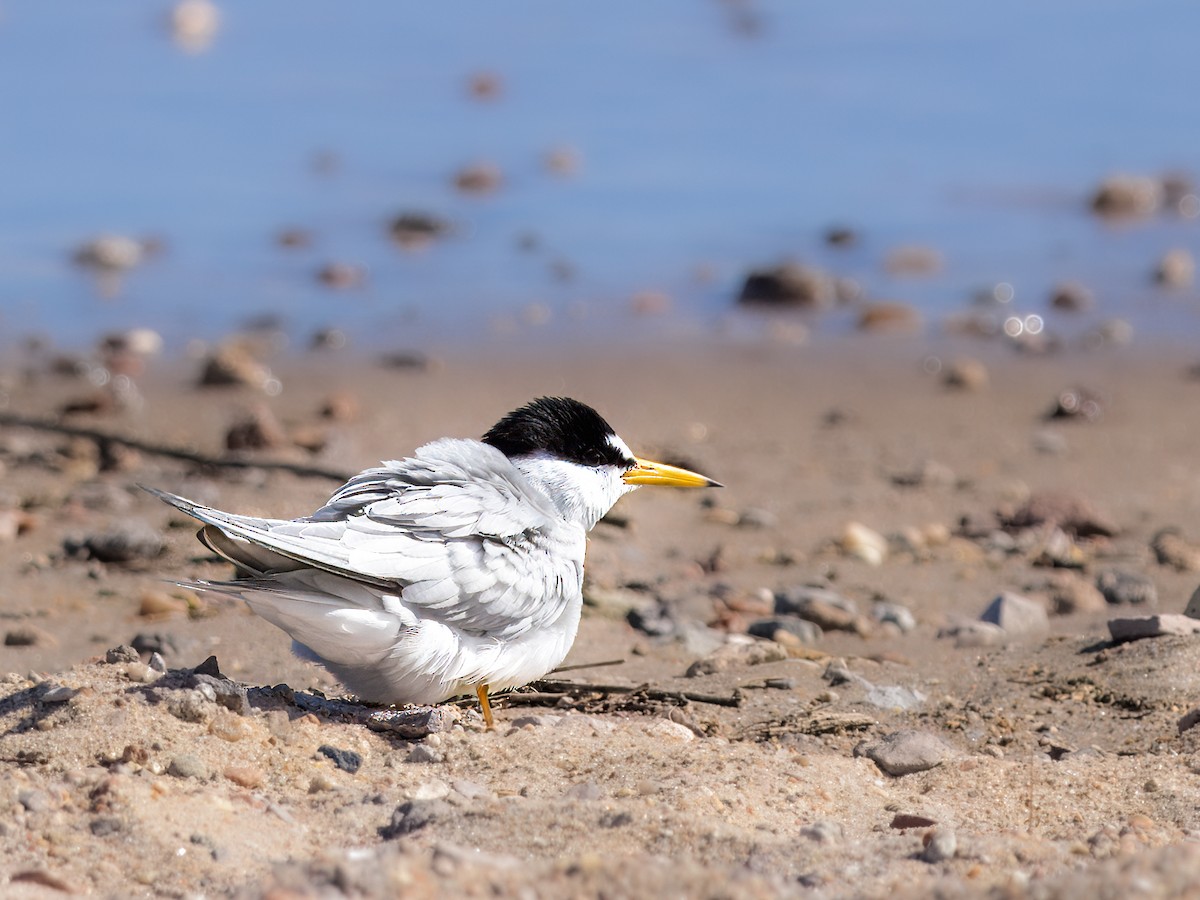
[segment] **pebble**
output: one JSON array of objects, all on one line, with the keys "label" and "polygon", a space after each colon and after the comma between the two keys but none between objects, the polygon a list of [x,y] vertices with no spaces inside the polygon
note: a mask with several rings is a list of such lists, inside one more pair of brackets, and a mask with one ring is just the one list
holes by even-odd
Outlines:
[{"label": "pebble", "polygon": [[1079,613],[1098,612],[1104,610],[1107,605],[1106,597],[1097,587],[1073,572],[1063,571],[1051,576],[1044,587],[1052,614],[1065,615]]},{"label": "pebble", "polygon": [[398,215],[389,223],[389,233],[393,240],[405,249],[417,249],[452,233],[453,227],[448,221],[435,215],[423,212],[406,212]]},{"label": "pebble", "polygon": [[916,628],[916,619],[912,612],[906,607],[897,603],[886,601],[877,601],[872,604],[870,614],[875,621],[882,623],[889,623],[894,625],[903,633],[909,633]]},{"label": "pebble", "polygon": [[1177,289],[1190,287],[1194,283],[1196,266],[1194,257],[1188,250],[1181,248],[1175,248],[1166,252],[1157,265],[1154,274],[1154,280],[1163,287]]},{"label": "pebble", "polygon": [[461,717],[461,712],[455,706],[436,706],[394,710],[378,710],[369,714],[366,721],[368,728],[377,731],[391,733],[408,740],[415,740],[450,731]]},{"label": "pebble", "polygon": [[[1177,724],[1178,732],[1182,733],[1200,724],[1200,708],[1195,708],[1180,718]],[[1193,765],[1193,772],[1197,768]]]},{"label": "pebble", "polygon": [[746,277],[737,302],[744,305],[778,306],[808,309],[819,309],[833,305],[836,298],[835,280],[825,271],[792,263],[786,263],[777,267],[752,270]]},{"label": "pebble", "polygon": [[174,757],[168,765],[167,773],[175,777],[203,779],[207,777],[207,769],[202,761],[197,755],[184,753]]},{"label": "pebble", "polygon": [[219,673],[215,676],[201,673],[198,666],[188,680],[188,684],[204,691],[207,696],[210,692],[213,700],[221,706],[239,715],[245,716],[251,711],[246,687],[223,677]]},{"label": "pebble", "polygon": [[30,812],[36,813],[45,811],[49,809],[51,805],[49,796],[45,792],[35,789],[26,789],[18,792],[17,799],[21,806],[26,810]]},{"label": "pebble", "polygon": [[957,852],[957,839],[954,830],[943,826],[930,831],[923,840],[924,846],[920,856],[922,861],[933,864],[947,861],[953,859]]},{"label": "pebble", "polygon": [[854,749],[854,756],[870,758],[885,773],[897,777],[934,768],[953,756],[953,750],[933,733],[913,730],[902,730],[888,734],[877,740],[860,742]]},{"label": "pebble", "polygon": [[859,522],[850,522],[845,527],[837,543],[844,554],[861,560],[872,566],[880,566],[887,557],[889,543],[882,535]]},{"label": "pebble", "polygon": [[1151,546],[1159,563],[1163,565],[1168,565],[1181,572],[1191,572],[1200,571],[1200,548],[1185,539],[1178,528],[1161,529],[1152,539]]},{"label": "pebble", "polygon": [[241,741],[250,734],[250,729],[245,719],[225,711],[220,711],[210,723],[208,729],[209,733],[220,739],[231,743]]},{"label": "pebble", "polygon": [[736,635],[730,635],[729,641],[704,658],[693,663],[686,671],[686,677],[695,677],[729,671],[734,669],[771,662],[781,661],[788,658],[787,649],[773,642],[744,638],[738,640]]},{"label": "pebble", "polygon": [[844,838],[844,829],[840,822],[830,820],[821,820],[801,829],[800,834],[801,836],[820,844],[832,845],[841,843]]},{"label": "pebble", "polygon": [[954,638],[955,646],[961,648],[978,648],[996,646],[1004,643],[1006,639],[1005,631],[997,625],[988,622],[974,621],[955,625],[940,629],[937,633],[937,638]]},{"label": "pebble", "polygon": [[209,714],[209,703],[200,691],[194,690],[176,691],[166,704],[167,712],[184,722],[197,723],[205,721]]},{"label": "pebble", "polygon": [[128,270],[140,264],[144,258],[144,248],[142,243],[137,239],[123,235],[113,234],[103,234],[89,240],[77,248],[74,254],[74,261],[80,265],[108,272],[119,272]]},{"label": "pebble", "polygon": [[1107,405],[1106,397],[1087,388],[1073,387],[1061,391],[1056,397],[1053,405],[1047,414],[1047,419],[1064,419],[1093,422],[1102,417]]},{"label": "pebble", "polygon": [[178,613],[185,613],[187,609],[187,601],[164,590],[151,588],[141,592],[139,599],[138,615],[144,617],[165,617]]},{"label": "pebble", "polygon": [[449,795],[451,791],[451,786],[446,782],[438,779],[434,779],[418,785],[413,789],[411,796],[413,800],[420,801],[425,801],[441,799]]},{"label": "pebble", "polygon": [[40,629],[30,625],[23,625],[5,631],[4,646],[11,647],[24,647],[53,645],[54,641],[53,637]]},{"label": "pebble", "polygon": [[605,795],[604,791],[596,784],[592,782],[580,782],[570,786],[564,791],[563,796],[566,799],[582,801],[595,801],[603,799]]},{"label": "pebble", "polygon": [[870,630],[869,624],[858,612],[856,604],[851,600],[834,591],[814,586],[798,586],[775,593],[774,610],[777,616],[794,616],[814,623],[827,631],[843,630],[863,634]]},{"label": "pebble", "polygon": [[222,775],[227,779],[244,788],[253,789],[260,787],[265,782],[265,774],[262,770],[252,766],[227,766]]},{"label": "pebble", "polygon": [[409,763],[426,763],[431,764],[444,762],[445,757],[444,753],[434,748],[422,743],[415,746],[408,754],[405,761]]},{"label": "pebble", "polygon": [[1119,528],[1113,521],[1093,507],[1091,503],[1080,496],[1063,491],[1047,490],[1033,493],[1022,505],[1013,512],[999,516],[1002,523],[1008,530],[1022,530],[1044,526],[1056,526],[1076,537],[1112,537],[1118,534]]},{"label": "pebble", "polygon": [[1015,637],[1040,634],[1048,629],[1048,615],[1045,608],[1041,603],[1014,592],[1002,592],[989,605],[980,617],[980,621],[998,626],[1006,635]]},{"label": "pebble", "polygon": [[315,775],[310,779],[307,790],[309,794],[313,794],[336,790],[338,786],[337,782],[327,773],[322,772]]},{"label": "pebble", "polygon": [[1118,643],[1127,641],[1171,635],[1187,635],[1200,634],[1200,619],[1178,614],[1161,614],[1141,617],[1117,618],[1109,620],[1108,627],[1113,641]]},{"label": "pebble", "polygon": [[982,390],[988,387],[990,379],[988,369],[981,361],[971,358],[962,358],[951,361],[946,368],[943,377],[943,383],[949,388],[974,392]]},{"label": "pebble", "polygon": [[910,710],[918,708],[928,699],[922,692],[898,685],[889,685],[885,686],[872,686],[867,692],[864,698],[865,702],[879,708],[891,710]]},{"label": "pebble", "polygon": [[1104,179],[1092,194],[1090,204],[1092,211],[1098,215],[1117,218],[1146,216],[1156,211],[1161,202],[1161,185],[1155,180],[1149,177],[1124,174],[1114,174]]},{"label": "pebble", "polygon": [[290,442],[286,432],[280,422],[269,408],[260,404],[244,414],[227,429],[225,436],[225,448],[234,452],[278,449],[288,446]]},{"label": "pebble", "polygon": [[77,689],[62,685],[51,685],[48,681],[41,686],[44,688],[40,698],[43,702],[53,704],[64,703],[70,700],[78,694]]},{"label": "pebble", "polygon": [[890,477],[893,484],[903,487],[953,487],[957,481],[956,473],[948,466],[933,459],[924,459],[911,469],[894,473]]},{"label": "pebble", "polygon": [[1058,285],[1052,290],[1048,304],[1054,309],[1067,312],[1077,312],[1086,310],[1091,308],[1094,302],[1093,294],[1083,285],[1077,282],[1065,282]]},{"label": "pebble", "polygon": [[360,754],[354,751],[335,747],[326,744],[318,747],[316,752],[329,758],[336,767],[351,774],[357,773],[362,765],[362,758]]},{"label": "pebble", "polygon": [[822,628],[814,622],[797,616],[777,616],[772,618],[760,619],[752,622],[747,629],[747,633],[756,637],[764,638],[786,644],[798,643],[805,645],[813,645],[820,641],[823,634]]},{"label": "pebble", "polygon": [[278,384],[268,367],[257,359],[248,346],[241,342],[230,342],[219,347],[204,361],[198,383],[202,387],[227,386],[248,386],[271,393]]},{"label": "pebble", "polygon": [[139,654],[149,654],[158,653],[164,655],[176,654],[178,650],[174,636],[168,633],[150,632],[138,632],[131,641],[132,648]]},{"label": "pebble", "polygon": [[142,683],[152,683],[159,677],[159,673],[157,673],[144,663],[138,662],[126,664],[123,671],[126,677],[135,682]]},{"label": "pebble", "polygon": [[1099,573],[1096,578],[1096,586],[1108,604],[1115,605],[1144,605],[1150,607],[1157,606],[1158,599],[1156,585],[1147,575],[1120,569],[1109,569]]},{"label": "pebble", "polygon": [[141,520],[132,520],[114,525],[108,530],[87,535],[82,538],[68,538],[63,541],[64,550],[68,556],[96,560],[105,563],[126,563],[142,560],[154,559],[162,553],[164,544],[160,533]]},{"label": "pebble", "polygon": [[861,331],[879,333],[914,333],[920,331],[922,326],[922,319],[916,308],[908,304],[897,302],[879,302],[866,305],[860,312],[857,321],[857,328]]},{"label": "pebble", "polygon": [[388,824],[379,829],[380,837],[386,841],[409,835],[451,815],[453,811],[451,806],[445,800],[434,799],[432,800],[411,800],[399,805],[393,813]]},{"label": "pebble", "polygon": [[669,605],[660,599],[630,609],[626,614],[626,620],[632,628],[653,637],[670,637],[677,631],[677,624],[671,612]]}]

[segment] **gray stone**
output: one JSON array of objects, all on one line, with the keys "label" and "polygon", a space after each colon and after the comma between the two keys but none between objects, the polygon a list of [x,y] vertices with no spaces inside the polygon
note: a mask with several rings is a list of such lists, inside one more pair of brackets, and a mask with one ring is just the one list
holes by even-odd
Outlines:
[{"label": "gray stone", "polygon": [[405,760],[410,763],[441,763],[444,759],[444,754],[437,750],[425,744],[418,744],[411,750]]},{"label": "gray stone", "polygon": [[[796,616],[781,615],[758,620],[750,624],[747,630],[750,635],[778,641],[777,633],[781,632],[792,637],[795,642],[808,645],[814,645],[822,638],[823,632],[820,626],[813,622]],[[790,643],[786,639],[779,643]]]},{"label": "gray stone", "polygon": [[821,820],[803,828],[800,832],[801,836],[820,844],[836,844],[841,843],[844,837],[844,829],[840,823],[832,820]]},{"label": "gray stone", "polygon": [[955,857],[957,850],[957,841],[955,832],[949,828],[943,826],[935,829],[931,832],[920,856],[921,860],[928,863],[938,863],[947,861]]},{"label": "gray stone", "polygon": [[53,685],[45,684],[45,689],[41,696],[42,702],[55,704],[70,701],[78,692],[76,689],[61,685]]},{"label": "gray stone", "polygon": [[142,559],[152,559],[160,555],[164,547],[163,539],[157,530],[138,520],[131,520],[117,525],[107,531],[90,534],[80,539],[67,538],[64,542],[64,549],[68,556],[81,556],[107,563],[126,563]]},{"label": "gray stone", "polygon": [[1157,605],[1157,591],[1154,583],[1147,575],[1118,569],[1109,569],[1098,574],[1096,581],[1096,586],[1110,605],[1142,605],[1153,607]]},{"label": "gray stone", "polygon": [[1200,619],[1178,614],[1163,614],[1150,616],[1110,619],[1108,625],[1112,640],[1118,643],[1133,640],[1171,635],[1187,635],[1200,634]]},{"label": "gray stone", "polygon": [[1022,595],[1011,592],[1004,592],[996,597],[980,617],[980,621],[993,624],[1002,629],[1006,635],[1014,637],[1044,633],[1049,628],[1048,613],[1043,605]]},{"label": "gray stone", "polygon": [[900,604],[887,601],[876,601],[871,608],[871,617],[881,623],[890,623],[896,625],[902,633],[908,633],[916,628],[916,620],[912,612],[906,607]]},{"label": "gray stone", "polygon": [[379,829],[380,837],[386,840],[407,836],[432,824],[439,819],[446,818],[454,811],[447,801],[439,799],[429,799],[427,800],[411,800],[399,805],[393,813],[389,824]]},{"label": "gray stone", "polygon": [[781,661],[788,658],[787,649],[773,642],[744,638],[740,640],[731,640],[706,657],[693,663],[686,672],[686,677],[695,677],[729,671],[735,669],[764,663]]},{"label": "gray stone", "polygon": [[172,758],[167,770],[170,775],[181,778],[192,778],[203,779],[207,777],[207,768],[197,755],[184,753]]},{"label": "gray stone", "polygon": [[887,686],[874,686],[867,693],[865,697],[866,702],[879,708],[907,710],[914,709],[922,705],[928,697],[916,690],[897,685]]},{"label": "gray stone", "polygon": [[913,730],[903,730],[888,734],[877,740],[862,742],[854,748],[854,756],[865,756],[873,761],[885,773],[896,777],[932,769],[953,756],[953,750],[933,733]]},{"label": "gray stone", "polygon": [[105,656],[106,663],[111,664],[121,664],[141,661],[137,650],[130,646],[124,644],[108,650]]},{"label": "gray stone", "polygon": [[962,648],[978,648],[1002,645],[1006,639],[1005,632],[997,625],[987,622],[975,621],[955,625],[940,629],[937,634],[937,638],[953,638],[956,646]]},{"label": "gray stone", "polygon": [[392,733],[409,740],[414,740],[433,734],[450,730],[461,716],[456,706],[439,706],[437,707],[419,707],[397,710],[375,710],[367,716],[366,723],[369,728],[376,731]]}]

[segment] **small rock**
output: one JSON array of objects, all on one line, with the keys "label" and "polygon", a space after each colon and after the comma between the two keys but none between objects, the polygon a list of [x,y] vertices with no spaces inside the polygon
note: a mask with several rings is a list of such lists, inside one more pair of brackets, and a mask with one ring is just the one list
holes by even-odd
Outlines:
[{"label": "small rock", "polygon": [[1170,566],[1181,572],[1191,572],[1200,571],[1200,547],[1186,540],[1177,528],[1167,528],[1159,531],[1152,539],[1151,546],[1159,563]]},{"label": "small rock", "polygon": [[889,252],[884,262],[885,269],[892,275],[923,276],[934,274],[941,270],[944,264],[941,254],[934,248],[916,245],[898,247]]},{"label": "small rock", "polygon": [[877,740],[860,742],[853,751],[855,757],[867,756],[885,773],[896,777],[932,769],[953,756],[953,750],[933,733],[913,730],[903,730],[888,734]]},{"label": "small rock", "polygon": [[158,618],[166,617],[178,613],[186,613],[188,606],[186,601],[160,589],[146,589],[140,594],[138,615],[143,617]]},{"label": "small rock", "polygon": [[580,782],[570,786],[564,791],[563,796],[566,799],[584,801],[594,801],[603,799],[606,793],[596,784],[592,782]]},{"label": "small rock", "polygon": [[5,631],[4,646],[11,647],[51,646],[55,642],[51,635],[31,625],[21,625]]},{"label": "small rock", "polygon": [[934,829],[925,836],[924,847],[920,856],[922,861],[933,864],[948,861],[955,857],[957,850],[957,841],[955,831],[943,826]]},{"label": "small rock", "polygon": [[1046,526],[1057,526],[1073,536],[1084,538],[1100,536],[1111,537],[1116,535],[1120,529],[1108,517],[1099,512],[1085,499],[1063,491],[1046,490],[1033,493],[1025,503],[1013,513],[999,516],[1004,527],[1009,530],[1021,530]]},{"label": "small rock", "polygon": [[380,838],[390,840],[408,835],[424,828],[435,822],[452,814],[452,807],[445,800],[434,799],[432,800],[410,800],[397,807],[392,816],[389,824],[379,829]]},{"label": "small rock", "polygon": [[361,404],[356,394],[346,391],[340,391],[328,396],[323,403],[318,413],[322,418],[338,422],[353,422],[359,418],[361,411]]},{"label": "small rock", "polygon": [[465,166],[454,175],[454,185],[460,192],[472,194],[484,194],[491,193],[500,188],[503,182],[503,176],[498,166],[489,162],[480,162]]},{"label": "small rock", "polygon": [[132,648],[140,654],[151,654],[158,653],[164,656],[171,656],[176,654],[178,650],[174,636],[168,633],[148,632],[138,632],[131,641]]},{"label": "small rock", "polygon": [[1065,419],[1092,422],[1098,420],[1103,414],[1107,406],[1107,400],[1102,394],[1083,387],[1074,387],[1059,392],[1052,407],[1046,415],[1047,419]]},{"label": "small rock", "polygon": [[339,784],[327,773],[319,772],[310,779],[308,789],[308,794],[314,794],[337,790]]},{"label": "small rock", "polygon": [[736,636],[730,636],[730,641],[705,658],[694,662],[686,671],[686,677],[694,677],[728,671],[739,668],[770,662],[782,661],[788,657],[786,649],[774,642],[749,639],[735,640]]},{"label": "small rock", "polygon": [[834,845],[839,844],[844,840],[844,829],[840,823],[832,820],[821,820],[803,828],[799,831],[801,836],[820,844]]},{"label": "small rock", "polygon": [[207,777],[207,769],[199,757],[193,754],[184,753],[172,758],[167,770],[168,774],[181,778],[190,778],[203,779]]},{"label": "small rock", "polygon": [[203,364],[201,374],[198,382],[200,386],[247,386],[270,391],[272,385],[277,383],[269,368],[257,359],[246,344],[239,342],[232,342],[219,347]]},{"label": "small rock", "polygon": [[417,744],[409,753],[406,758],[406,762],[413,763],[422,763],[433,764],[443,762],[445,758],[444,753],[426,744]]},{"label": "small rock", "polygon": [[105,660],[107,664],[120,664],[140,662],[140,656],[137,650],[131,646],[123,644],[106,651]]},{"label": "small rock", "polygon": [[920,691],[898,685],[888,685],[886,686],[872,686],[867,692],[863,700],[869,704],[883,709],[894,710],[911,710],[920,707],[928,698]]},{"label": "small rock", "polygon": [[630,626],[643,633],[653,637],[669,637],[677,631],[677,625],[671,613],[670,607],[663,600],[656,600],[648,604],[643,604],[628,611],[626,619]]},{"label": "small rock", "polygon": [[1066,282],[1056,286],[1051,293],[1049,304],[1053,309],[1069,312],[1077,312],[1090,309],[1094,301],[1092,294],[1086,287],[1076,282]]},{"label": "small rock", "polygon": [[80,246],[74,253],[74,261],[80,265],[109,272],[120,272],[136,267],[144,260],[144,246],[139,240],[124,235],[106,234],[91,239]]},{"label": "small rock", "polygon": [[361,755],[353,751],[334,747],[326,744],[318,747],[317,752],[329,758],[336,767],[351,774],[357,773],[362,765],[362,759]]},{"label": "small rock", "polygon": [[255,789],[261,786],[265,780],[265,772],[253,766],[228,766],[222,774],[225,778],[246,789]]},{"label": "small rock", "polygon": [[937,638],[953,638],[957,647],[964,648],[978,648],[996,646],[1005,643],[1006,635],[1003,629],[992,623],[980,621],[975,621],[955,625],[940,629],[937,634]]},{"label": "small rock", "polygon": [[1117,218],[1146,216],[1156,211],[1161,202],[1161,185],[1150,177],[1117,174],[1105,178],[1093,193],[1090,202],[1091,209],[1098,215]]},{"label": "small rock", "polygon": [[886,559],[888,551],[888,542],[881,534],[858,522],[849,522],[838,540],[838,545],[844,554],[861,560],[872,566],[879,566]]},{"label": "small rock", "polygon": [[826,630],[842,630],[864,633],[871,628],[859,614],[855,603],[837,592],[823,588],[804,585],[777,592],[774,597],[774,613],[779,616],[792,616],[812,622]]},{"label": "small rock", "polygon": [[246,687],[220,676],[216,677],[200,673],[198,666],[188,680],[189,685],[198,689],[204,689],[212,694],[213,701],[228,710],[241,716],[249,715],[250,706]]},{"label": "small rock", "polygon": [[178,691],[167,701],[166,708],[169,713],[184,722],[197,723],[205,721],[208,717],[210,711],[209,702],[200,691],[193,690]]},{"label": "small rock", "polygon": [[870,616],[877,622],[894,624],[902,633],[908,633],[914,630],[916,626],[916,619],[912,612],[906,607],[900,604],[886,601],[877,601],[872,604]]},{"label": "small rock", "polygon": [[110,530],[87,535],[81,539],[67,538],[63,543],[64,549],[69,556],[93,559],[106,563],[128,563],[140,560],[154,559],[162,553],[164,546],[160,533],[141,520],[131,520],[113,526]]},{"label": "small rock", "polygon": [[1200,619],[1178,614],[1160,614],[1150,616],[1126,618],[1117,618],[1109,620],[1108,625],[1112,640],[1117,643],[1141,639],[1172,635],[1191,635],[1200,633]]},{"label": "small rock", "polygon": [[1048,628],[1048,616],[1045,608],[1042,604],[1021,595],[1011,592],[1004,592],[995,598],[980,617],[980,621],[998,626],[1007,636],[1020,636],[1044,633]]},{"label": "small rock", "polygon": [[76,696],[79,690],[62,685],[50,685],[46,681],[42,686],[46,688],[41,695],[42,702],[53,704],[64,703]]},{"label": "small rock", "polygon": [[225,437],[225,448],[233,452],[271,450],[288,446],[290,442],[285,430],[268,407],[259,405],[237,420],[227,431]]},{"label": "small rock", "polygon": [[1105,595],[1096,587],[1075,573],[1066,571],[1054,574],[1046,583],[1044,590],[1047,595],[1051,613],[1055,615],[1068,615],[1078,613],[1092,613],[1104,610],[1107,604]]},{"label": "small rock", "polygon": [[819,309],[833,305],[836,297],[834,281],[826,272],[792,263],[786,263],[778,267],[754,270],[747,275],[738,298],[739,305],[787,306],[805,309]]},{"label": "small rock", "polygon": [[394,710],[377,710],[368,715],[366,723],[371,730],[391,733],[407,740],[415,740],[448,731],[460,720],[461,714],[457,708],[452,706],[436,706]]},{"label": "small rock", "polygon": [[238,742],[249,736],[250,730],[245,719],[222,709],[210,722],[208,728],[209,734],[230,743]]},{"label": "small rock", "polygon": [[316,280],[327,287],[341,290],[361,287],[367,283],[367,270],[362,266],[341,262],[332,262],[321,267],[316,273]]},{"label": "small rock", "polygon": [[1192,618],[1200,619],[1200,588],[1193,592],[1190,598],[1184,614]]},{"label": "small rock", "polygon": [[936,820],[923,816],[911,814],[897,813],[893,818],[889,826],[891,829],[903,830],[913,828],[927,828],[937,824]]},{"label": "small rock", "polygon": [[393,240],[405,249],[417,249],[452,233],[453,227],[448,221],[432,214],[421,212],[405,212],[393,219],[389,226],[389,233]]},{"label": "small rock", "polygon": [[857,328],[862,331],[880,333],[914,333],[920,331],[922,326],[921,316],[915,307],[908,304],[896,302],[879,302],[869,304],[862,309],[857,320]]},{"label": "small rock", "polygon": [[955,473],[950,467],[935,460],[925,459],[911,469],[894,473],[890,476],[893,484],[903,487],[949,487],[954,485],[957,480]]},{"label": "small rock", "polygon": [[1182,717],[1177,723],[1179,732],[1182,733],[1200,724],[1200,707],[1190,711]]},{"label": "small rock", "polygon": [[[1041,531],[1028,554],[1031,564],[1037,566],[1070,569],[1082,569],[1089,563],[1089,555],[1062,529],[1055,526]],[[1027,531],[1023,537],[1031,536],[1033,531]]]},{"label": "small rock", "polygon": [[1155,270],[1154,279],[1158,284],[1168,288],[1178,289],[1190,287],[1194,283],[1196,266],[1194,258],[1188,250],[1181,248],[1175,248],[1166,252],[1159,262]]},{"label": "small rock", "polygon": [[51,805],[49,796],[45,792],[34,789],[25,789],[18,792],[17,797],[18,803],[26,810],[33,813],[43,812],[49,809]]},{"label": "small rock", "polygon": [[1099,573],[1095,584],[1109,605],[1135,605],[1156,606],[1158,601],[1156,586],[1150,578],[1142,574],[1119,569],[1110,569]]},{"label": "small rock", "polygon": [[949,388],[959,389],[973,392],[985,389],[988,385],[990,380],[988,369],[981,361],[971,358],[961,358],[953,361],[946,367],[942,382]]},{"label": "small rock", "polygon": [[92,820],[89,825],[89,829],[92,834],[97,837],[102,837],[121,832],[123,830],[123,826],[120,820],[114,817],[102,816]]},{"label": "small rock", "polygon": [[747,633],[756,637],[764,638],[786,644],[793,644],[813,645],[819,642],[823,634],[821,627],[812,621],[796,616],[777,616],[772,618],[760,619],[751,623],[747,629]]}]

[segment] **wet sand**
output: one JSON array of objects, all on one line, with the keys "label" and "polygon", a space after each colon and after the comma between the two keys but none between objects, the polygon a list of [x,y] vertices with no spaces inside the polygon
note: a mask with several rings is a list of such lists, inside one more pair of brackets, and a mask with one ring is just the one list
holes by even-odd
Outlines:
[{"label": "wet sand", "polygon": [[[652,690],[633,694],[601,689],[502,698],[490,733],[470,703],[450,707],[444,730],[416,740],[368,727],[352,706],[321,704],[342,694],[328,674],[291,656],[287,636],[237,606],[186,593],[170,580],[227,575],[194,539],[192,525],[135,487],[150,483],[235,512],[302,516],[320,504],[337,482],[280,471],[201,466],[147,452],[97,451],[96,441],[10,425],[0,429],[0,632],[0,798],[0,881],[7,896],[344,896],[438,895],[609,896],[1081,896],[1177,896],[1200,878],[1200,730],[1179,724],[1200,702],[1200,637],[1166,636],[1112,645],[1108,619],[1183,612],[1200,579],[1200,481],[1193,459],[1198,382],[1188,352],[1139,346],[1031,357],[994,344],[866,337],[799,347],[752,343],[530,355],[450,354],[435,365],[388,369],[350,349],[271,362],[283,391],[197,387],[196,363],[151,361],[132,406],[60,421],[221,458],[228,428],[255,407],[269,409],[285,438],[251,456],[351,473],[443,435],[478,436],[501,414],[539,394],[570,394],[597,407],[637,452],[684,463],[726,483],[714,492],[637,491],[591,534],[585,619],[568,663],[623,662],[562,674],[575,682]],[[95,392],[84,380],[0,362],[8,413],[45,418]],[[835,603],[810,607],[824,633],[738,638],[776,615],[774,595],[794,596],[806,584],[834,591]],[[890,775],[868,753],[870,743],[905,730],[933,736],[912,774]],[[1004,591],[1020,593],[1046,612],[1022,634],[969,625]],[[252,689],[229,708],[202,691],[189,671],[213,654],[223,675]],[[127,563],[85,558],[120,525],[143,526]],[[986,387],[948,388],[945,368],[965,355],[987,367]],[[140,648],[160,648],[166,676],[124,657],[106,663],[106,652],[141,635]],[[1095,399],[1098,417],[1046,418],[1065,390]],[[1113,570],[1126,576],[1120,604],[1097,600],[1096,581]],[[341,421],[319,415],[331,394],[360,412]]]}]

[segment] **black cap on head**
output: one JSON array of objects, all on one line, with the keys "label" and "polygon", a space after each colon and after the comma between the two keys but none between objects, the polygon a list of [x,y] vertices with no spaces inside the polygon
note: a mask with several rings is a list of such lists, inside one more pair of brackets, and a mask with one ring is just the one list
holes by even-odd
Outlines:
[{"label": "black cap on head", "polygon": [[589,466],[610,465],[625,469],[634,461],[609,441],[616,434],[609,424],[591,407],[570,398],[545,397],[537,399],[505,416],[489,430],[482,440],[511,458],[542,452],[576,463]]}]

